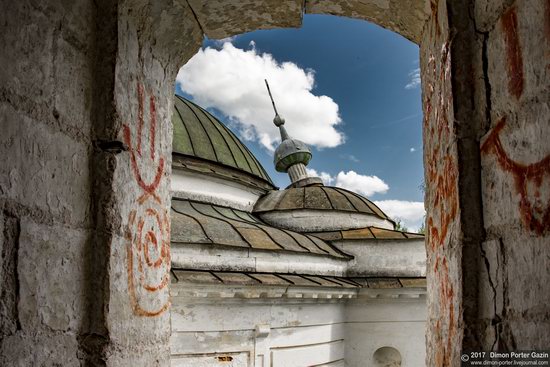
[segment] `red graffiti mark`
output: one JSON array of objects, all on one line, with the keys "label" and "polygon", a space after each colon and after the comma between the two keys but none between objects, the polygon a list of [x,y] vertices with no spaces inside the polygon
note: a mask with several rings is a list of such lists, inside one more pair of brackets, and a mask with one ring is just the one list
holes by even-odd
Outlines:
[{"label": "red graffiti mark", "polygon": [[433,177],[435,184],[434,200],[432,206],[432,213],[436,214],[439,218],[438,226],[434,221],[434,216],[432,215],[428,218],[429,238],[429,244],[433,251],[437,247],[442,246],[447,236],[449,229],[455,218],[458,210],[458,198],[456,185],[457,177],[457,170],[453,159],[448,154],[443,158],[444,163],[441,168],[441,172]]},{"label": "red graffiti mark", "polygon": [[[436,277],[438,303],[442,308],[439,313],[440,317],[436,323],[435,329],[436,335],[440,340],[439,347],[436,351],[435,361],[437,366],[452,366],[451,359],[452,354],[451,352],[454,346],[453,342],[456,331],[457,320],[455,320],[455,312],[453,300],[455,295],[454,288],[449,275],[449,270],[446,258],[436,257],[434,269],[434,273]],[[443,321],[448,327],[446,338],[442,335],[442,330],[441,325]]]},{"label": "red graffiti mark", "polygon": [[[137,83],[138,103],[138,120],[137,143],[137,152],[140,157],[141,155],[142,138],[143,132],[143,108],[144,92],[143,87],[141,83]],[[128,136],[128,141],[130,141],[129,137]],[[126,131],[125,129],[125,133],[126,135]]]},{"label": "red graffiti mark", "polygon": [[[431,74],[428,79],[437,82],[439,90],[436,95],[433,83],[428,83],[426,93],[424,129],[425,133],[426,159],[426,175],[430,196],[428,200],[429,214],[427,219],[428,233],[428,244],[432,251],[443,245],[451,225],[454,221],[458,211],[458,200],[457,183],[458,171],[456,161],[449,149],[452,142],[452,128],[449,118],[450,108],[452,104],[452,94],[450,90],[450,45],[448,41],[442,45],[438,73],[435,56],[431,55],[428,60],[427,71]],[[437,98],[433,107],[433,97]]]},{"label": "red graffiti mark", "polygon": [[[164,157],[160,154],[156,163],[156,126],[157,122],[155,96],[149,95],[149,128],[144,130],[144,108],[145,94],[143,86],[138,82],[137,89],[138,107],[136,135],[136,144],[132,145],[132,132],[128,124],[123,124],[123,133],[125,142],[129,148],[132,172],[138,185],[144,193],[136,199],[137,207],[129,213],[128,228],[126,233],[127,247],[127,265],[128,289],[131,307],[135,315],[151,317],[160,315],[168,309],[170,304],[167,286],[170,279],[170,225],[167,212],[163,207],[161,199],[157,193],[164,171]],[[143,172],[155,172],[154,176],[148,183],[144,178]],[[149,149],[149,156],[143,154],[143,149]],[[149,138],[149,144],[144,142]]]},{"label": "red graffiti mark", "polygon": [[[133,174],[138,184],[145,192],[144,197],[140,200],[144,201],[148,196],[152,196],[157,202],[161,202],[155,192],[159,185],[164,171],[164,157],[161,155],[159,161],[155,169],[150,169],[155,171],[154,178],[148,183],[145,182],[138,160],[142,155],[143,126],[144,122],[143,116],[144,96],[143,86],[139,82],[137,87],[138,103],[137,143],[136,147],[132,146],[131,131],[128,124],[123,125],[124,142],[128,145],[129,149]],[[150,157],[154,162],[155,158],[156,120],[156,109],[154,96],[150,96],[150,122],[149,131],[150,149]]]},{"label": "red graffiti mark", "polygon": [[522,52],[518,32],[518,23],[516,9],[512,7],[504,13],[501,19],[502,29],[503,27],[506,46],[508,82],[508,88],[510,93],[517,99],[522,95],[524,85]]},{"label": "red graffiti mark", "polygon": [[530,183],[536,188],[535,199],[540,199],[540,188],[544,175],[550,175],[550,155],[548,155],[537,163],[526,165],[515,161],[510,158],[503,147],[500,138],[500,134],[506,123],[506,119],[502,118],[493,129],[483,144],[481,148],[482,153],[486,154],[491,153],[495,154],[500,167],[504,170],[511,173],[514,179],[515,189],[520,196],[519,208],[524,226],[529,230],[541,235],[546,231],[550,230],[550,198],[543,209],[540,205],[534,206],[529,199],[528,194],[528,184]]},{"label": "red graffiti mark", "polygon": [[[127,246],[127,260],[128,283],[130,301],[134,314],[141,316],[157,316],[167,310],[170,305],[168,293],[164,291],[168,284],[170,277],[170,242],[169,238],[170,232],[170,226],[168,216],[165,210],[161,216],[155,208],[147,208],[141,216],[137,210],[131,211],[129,218],[129,227],[126,234]],[[148,230],[144,231],[145,226]]]}]

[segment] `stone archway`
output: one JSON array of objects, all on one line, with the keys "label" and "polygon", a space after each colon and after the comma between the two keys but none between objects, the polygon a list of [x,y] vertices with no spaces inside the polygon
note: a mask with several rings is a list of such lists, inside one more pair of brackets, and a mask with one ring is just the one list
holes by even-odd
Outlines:
[{"label": "stone archway", "polygon": [[[459,366],[460,350],[546,348],[550,339],[547,309],[550,281],[547,273],[550,229],[548,115],[550,5],[544,0],[489,1],[483,0],[283,0],[225,2],[190,0],[159,1],[53,0],[47,3],[25,0],[6,6],[0,15],[3,45],[0,101],[6,140],[0,150],[8,159],[2,164],[0,225],[3,253],[7,254],[2,264],[2,324],[0,364],[34,364],[44,360],[72,366],[84,361],[102,365],[168,365],[169,326],[167,286],[169,255],[165,246],[160,246],[158,267],[140,267],[140,241],[167,242],[171,138],[170,117],[176,71],[198,50],[204,33],[213,39],[262,28],[299,27],[303,13],[324,13],[370,20],[420,44],[424,118],[424,148],[428,242],[429,311],[427,365],[432,366]],[[139,229],[145,223],[152,229],[144,239]],[[58,245],[70,239],[71,246]]]}]

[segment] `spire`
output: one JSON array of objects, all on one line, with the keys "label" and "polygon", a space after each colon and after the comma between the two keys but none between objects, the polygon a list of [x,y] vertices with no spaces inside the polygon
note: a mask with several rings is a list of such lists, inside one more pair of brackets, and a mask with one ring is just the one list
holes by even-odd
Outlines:
[{"label": "spire", "polygon": [[312,157],[311,151],[306,144],[299,140],[291,138],[284,127],[285,121],[278,113],[268,82],[264,80],[271,100],[275,114],[273,122],[279,129],[281,136],[281,143],[275,151],[274,158],[275,169],[280,172],[287,172],[292,182],[290,187],[302,187],[317,184],[322,184],[321,178],[315,177],[309,177],[306,171],[306,167]]}]

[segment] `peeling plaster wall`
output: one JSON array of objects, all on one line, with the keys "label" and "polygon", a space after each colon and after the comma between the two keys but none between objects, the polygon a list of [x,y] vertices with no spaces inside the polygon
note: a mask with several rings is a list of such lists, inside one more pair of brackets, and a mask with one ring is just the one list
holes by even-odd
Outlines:
[{"label": "peeling plaster wall", "polygon": [[484,325],[479,335],[484,348],[509,349],[547,348],[550,343],[550,316],[547,308],[550,303],[550,184],[550,32],[550,2],[544,0],[514,1],[478,2],[476,9],[476,20],[485,36],[488,107],[485,134],[480,142],[481,156],[484,229],[487,235],[482,245],[483,261],[481,268],[479,312]]},{"label": "peeling plaster wall", "polygon": [[[167,291],[163,283],[169,251],[156,253],[162,261],[144,277],[135,278],[134,269],[144,259],[139,250],[141,221],[151,224],[158,243],[165,241],[169,200],[170,150],[170,119],[175,73],[198,49],[204,32],[215,39],[259,28],[299,26],[304,3],[300,1],[241,2],[237,5],[194,1],[154,2],[142,1],[2,1],[0,17],[0,120],[2,128],[0,154],[5,158],[0,167],[1,288],[0,313],[0,365],[80,365],[83,360],[100,365],[167,365],[168,338]],[[370,19],[420,43],[423,89],[428,245],[429,314],[427,344],[427,365],[457,367],[460,350],[479,347],[501,349],[548,346],[550,339],[548,309],[549,293],[549,152],[548,148],[550,11],[547,0],[377,1],[356,2],[306,1],[305,11]],[[139,288],[144,278],[152,293]]]},{"label": "peeling plaster wall", "polygon": [[[324,301],[277,299],[273,300],[229,299],[217,299],[213,298],[193,299],[189,297],[181,299],[175,294],[172,315],[171,359],[173,367],[194,366],[225,366],[222,359],[227,356],[233,357],[234,366],[261,367],[286,367],[324,364],[344,358],[344,308],[342,303]],[[266,329],[265,333],[256,333],[256,326],[261,326]],[[336,358],[337,353],[342,357]]]},{"label": "peeling plaster wall", "polygon": [[88,246],[92,228],[90,169],[92,143],[90,134],[93,78],[93,34],[95,10],[91,1],[53,2],[20,1],[16,2],[1,1],[0,18],[0,124],[2,131],[0,138],[0,255],[0,366],[62,365],[67,366],[80,366],[82,349],[79,338],[89,331],[86,316],[87,270],[84,259],[90,258]]},{"label": "peeling plaster wall", "polygon": [[361,299],[349,301],[346,307],[346,366],[375,366],[373,356],[376,350],[383,347],[391,347],[398,350],[402,358],[401,367],[417,367],[425,365],[426,350],[425,343],[426,303],[425,297],[414,299],[381,299],[371,300],[367,303]]},{"label": "peeling plaster wall", "polygon": [[427,188],[426,197],[428,237],[428,298],[427,365],[458,366],[460,352],[471,350],[509,350],[543,348],[550,343],[548,307],[549,297],[550,191],[549,106],[550,4],[543,0],[509,1],[432,1],[432,14],[424,30],[421,45],[424,121],[424,151]]},{"label": "peeling plaster wall", "polygon": [[255,203],[266,191],[228,180],[184,170],[173,170],[171,178],[171,188],[172,196],[184,199],[196,200],[210,203],[222,206],[228,206],[246,211],[251,212]]},{"label": "peeling plaster wall", "polygon": [[430,4],[430,0],[346,0],[342,1],[320,0],[310,0],[305,2],[306,6],[306,12],[313,14],[329,14],[367,20],[400,34],[415,43],[420,43],[423,26],[429,14]]},{"label": "peeling plaster wall", "polygon": [[345,253],[353,256],[354,258],[348,262],[346,269],[346,276],[370,276],[374,277],[378,276],[383,277],[393,276],[412,277],[426,277],[426,257],[424,240],[408,240],[341,240],[332,242],[336,247]]},{"label": "peeling plaster wall", "polygon": [[[215,294],[231,287],[221,286],[216,289],[194,287],[201,290],[203,294],[191,296],[192,291],[184,285],[177,284],[172,287],[174,304],[172,310],[171,365],[175,367],[192,366],[302,367],[316,365],[345,366],[370,366],[375,349],[384,346],[393,346],[402,353],[405,367],[419,367],[425,358],[424,331],[426,312],[425,289],[411,289],[409,293],[399,289],[369,289],[370,297],[360,292],[359,299],[346,302],[317,299],[315,292],[327,292],[327,290],[303,289],[303,295],[296,299],[289,298],[271,299],[246,297],[247,292],[265,293],[266,287],[251,287],[245,291],[241,289],[239,298],[216,298]],[[333,289],[335,299],[338,291]]]},{"label": "peeling plaster wall", "polygon": [[[175,3],[166,9],[143,2],[84,1],[2,1],[0,42],[2,50],[0,57],[0,155],[4,158],[0,167],[0,291],[0,366],[79,366],[84,364],[117,366],[168,365],[169,303],[167,287],[163,282],[169,266],[169,220],[165,214],[168,210],[171,140],[171,117],[174,81],[178,68],[199,48],[202,33],[186,3]],[[139,241],[160,243],[157,253],[149,254],[154,266],[145,269],[147,274],[135,276],[139,263],[145,263],[144,254],[136,245]],[[150,229],[146,234],[135,229],[143,226]],[[172,32],[177,32],[181,39],[175,40]]]},{"label": "peeling plaster wall", "polygon": [[302,209],[296,209],[292,210],[284,210],[260,213],[260,218],[267,223],[280,228],[284,228],[300,232],[311,232],[334,231],[345,229],[355,229],[368,227],[372,226],[392,230],[394,229],[394,224],[388,220],[383,219],[373,214],[369,214],[340,211],[333,211]]},{"label": "peeling plaster wall", "polygon": [[456,130],[453,105],[451,45],[451,38],[447,14],[448,10],[445,0],[431,3],[431,17],[424,30],[420,53],[422,75],[423,103],[424,116],[423,130],[425,179],[427,184],[425,197],[427,233],[426,247],[427,251],[428,309],[427,334],[426,336],[427,346],[426,366],[458,366],[462,340],[462,330],[459,326],[461,320],[462,296],[461,259],[462,254],[458,182],[459,169],[458,164]]}]

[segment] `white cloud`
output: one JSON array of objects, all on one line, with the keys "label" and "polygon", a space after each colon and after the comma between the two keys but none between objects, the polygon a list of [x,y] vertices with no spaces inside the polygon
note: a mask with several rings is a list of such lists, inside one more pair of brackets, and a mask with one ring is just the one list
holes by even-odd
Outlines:
[{"label": "white cloud", "polygon": [[411,146],[410,151],[411,153],[416,151],[416,148],[412,147]]},{"label": "white cloud", "polygon": [[214,107],[230,118],[230,122],[235,123],[245,139],[258,141],[268,149],[273,150],[276,142],[280,140],[278,129],[272,123],[274,115],[269,97],[263,80],[268,79],[279,112],[287,121],[285,126],[290,135],[307,143],[321,148],[338,146],[344,142],[344,134],[336,129],[341,122],[337,104],[328,96],[317,96],[311,93],[315,82],[314,70],[305,70],[290,62],[279,63],[268,53],[259,54],[253,44],[250,50],[239,49],[226,42],[220,50],[209,48],[199,51],[178,73],[177,82],[183,91],[192,95],[197,103],[205,108]]},{"label": "white cloud", "polygon": [[409,82],[405,87],[405,89],[414,89],[418,87],[421,83],[420,68],[417,68],[409,72],[409,76],[410,80]]},{"label": "white cloud", "polygon": [[236,36],[231,36],[218,40],[212,40],[215,46],[219,48],[220,47],[221,47],[226,43],[232,43]]},{"label": "white cloud", "polygon": [[[343,188],[368,196],[377,193],[384,194],[389,190],[389,186],[382,180],[376,176],[361,175],[353,171],[344,172],[340,171],[336,177],[324,172],[318,172],[314,169],[310,168],[306,168],[308,175],[315,177],[320,177],[324,184],[328,186],[332,185]],[[395,220],[400,220],[405,227],[410,231],[417,231],[423,223],[425,211],[423,202],[419,202],[396,200],[382,200],[373,202],[379,207],[391,218]]]},{"label": "white cloud", "polygon": [[361,175],[353,171],[344,172],[340,171],[336,177],[334,185],[340,187],[368,196],[378,193],[385,194],[390,187],[385,182],[376,176]]},{"label": "white cloud", "polygon": [[349,155],[340,155],[340,158],[349,160],[353,162],[360,162],[360,161],[357,157],[352,154],[347,154]]},{"label": "white cloud", "polygon": [[340,171],[335,177],[325,172],[318,173],[315,169],[307,168],[306,169],[307,174],[314,177],[320,177],[325,185],[329,186],[332,185],[343,188],[368,196],[378,193],[384,194],[390,187],[382,180],[376,176],[370,176],[358,174],[354,171],[347,171],[349,172]]},{"label": "white cloud", "polygon": [[383,200],[373,202],[378,206],[390,217],[395,220],[401,220],[402,224],[410,231],[417,231],[421,226],[424,219],[425,211],[423,202],[419,202],[395,200]]},{"label": "white cloud", "polygon": [[306,171],[309,176],[313,177],[317,177],[321,178],[321,179],[325,185],[330,186],[331,186],[334,181],[334,179],[330,174],[326,172],[322,172],[318,173],[315,169],[310,168],[306,168]]}]

